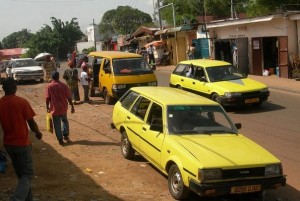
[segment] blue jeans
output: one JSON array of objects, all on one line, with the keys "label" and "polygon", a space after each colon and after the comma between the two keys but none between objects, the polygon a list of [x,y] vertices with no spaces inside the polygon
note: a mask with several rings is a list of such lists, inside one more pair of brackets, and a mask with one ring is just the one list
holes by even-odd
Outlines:
[{"label": "blue jeans", "polygon": [[31,183],[32,183],[33,175],[33,167],[31,151],[32,153],[32,147],[31,145],[27,146],[20,146],[4,145],[6,150],[12,161],[12,164],[14,168],[16,174],[18,178],[18,183],[16,187],[16,189],[13,195],[11,196],[10,201],[31,201],[33,200]]},{"label": "blue jeans", "polygon": [[[58,141],[63,139],[63,135],[65,137],[69,135],[69,123],[67,118],[67,114],[63,115],[60,115],[52,116],[53,120],[53,125],[56,135]],[[61,124],[62,121],[62,126]]]}]

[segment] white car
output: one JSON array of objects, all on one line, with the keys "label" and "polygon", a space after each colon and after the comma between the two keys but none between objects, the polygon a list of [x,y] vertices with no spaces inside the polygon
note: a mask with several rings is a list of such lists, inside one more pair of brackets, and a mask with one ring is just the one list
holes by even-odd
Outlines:
[{"label": "white car", "polygon": [[44,80],[44,72],[42,67],[38,65],[34,59],[30,58],[19,58],[17,59],[12,59],[9,63],[8,67],[6,69],[6,73],[8,77],[12,77],[15,79],[13,80],[19,81],[24,80],[22,81],[33,80],[43,82]]}]

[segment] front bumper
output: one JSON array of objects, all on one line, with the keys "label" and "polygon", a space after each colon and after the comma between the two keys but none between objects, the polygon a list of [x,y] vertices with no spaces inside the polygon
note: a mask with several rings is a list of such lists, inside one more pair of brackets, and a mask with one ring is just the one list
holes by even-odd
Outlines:
[{"label": "front bumper", "polygon": [[23,81],[21,80],[25,81],[32,80],[39,81],[43,80],[44,76],[42,75],[32,75],[28,76],[19,75],[15,76],[14,75],[14,80],[19,81]]},{"label": "front bumper", "polygon": [[193,181],[190,181],[189,188],[196,193],[201,196],[217,196],[233,194],[231,192],[232,187],[236,187],[254,185],[261,185],[260,191],[266,190],[269,189],[274,189],[280,186],[284,186],[286,183],[286,179],[283,175],[279,177],[269,178],[257,179],[253,179],[233,181],[227,181],[212,183],[199,184]]},{"label": "front bumper", "polygon": [[[150,86],[149,83],[150,82],[147,82],[143,83],[138,83],[130,84],[126,84],[126,88],[120,89],[113,89],[112,92],[113,97],[117,99],[121,98],[123,95],[124,94],[132,87],[145,86]],[[157,86],[157,83],[156,84]]]},{"label": "front bumper", "polygon": [[231,97],[221,96],[220,101],[221,105],[226,106],[238,106],[250,104],[258,104],[268,100],[269,94],[270,94],[268,91],[267,93],[263,93],[243,94],[242,96],[238,97]]}]

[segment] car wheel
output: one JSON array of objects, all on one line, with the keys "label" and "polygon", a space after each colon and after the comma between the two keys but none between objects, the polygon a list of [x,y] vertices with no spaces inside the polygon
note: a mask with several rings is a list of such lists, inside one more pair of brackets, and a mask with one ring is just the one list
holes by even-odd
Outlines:
[{"label": "car wheel", "polygon": [[123,157],[127,159],[131,159],[133,158],[135,154],[135,150],[133,149],[131,144],[128,138],[126,131],[124,131],[122,132],[121,141],[121,149]]},{"label": "car wheel", "polygon": [[168,185],[170,193],[174,199],[179,200],[187,198],[190,194],[190,190],[185,186],[183,181],[182,176],[178,167],[175,164],[171,166],[168,173]]},{"label": "car wheel", "polygon": [[216,93],[214,93],[211,98],[212,100],[220,104],[221,104],[220,95]]},{"label": "car wheel", "polygon": [[104,102],[109,105],[113,103],[113,99],[109,94],[106,88],[103,93]]},{"label": "car wheel", "polygon": [[181,85],[177,85],[178,90],[179,89],[183,89]]}]

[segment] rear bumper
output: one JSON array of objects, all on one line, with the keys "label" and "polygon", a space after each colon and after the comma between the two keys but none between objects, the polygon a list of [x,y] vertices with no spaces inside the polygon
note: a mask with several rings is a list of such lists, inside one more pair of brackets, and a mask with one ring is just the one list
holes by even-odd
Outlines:
[{"label": "rear bumper", "polygon": [[190,181],[189,188],[193,191],[202,196],[215,196],[232,194],[231,192],[231,188],[234,187],[244,186],[255,185],[261,185],[261,187],[259,191],[258,192],[269,189],[274,189],[280,186],[284,186],[286,183],[286,178],[283,176],[279,176],[281,177],[269,178],[257,179],[247,180],[231,181],[212,183],[198,184],[192,181]]}]

